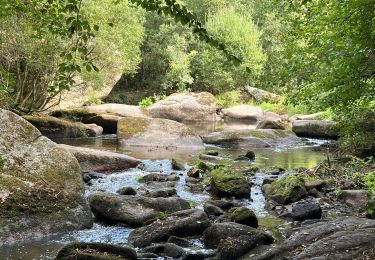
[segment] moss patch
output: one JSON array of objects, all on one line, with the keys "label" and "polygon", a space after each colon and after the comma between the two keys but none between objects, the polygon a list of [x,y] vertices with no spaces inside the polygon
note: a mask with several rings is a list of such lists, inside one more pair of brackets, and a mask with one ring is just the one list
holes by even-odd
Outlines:
[{"label": "moss patch", "polygon": [[211,182],[211,189],[214,194],[220,197],[224,197],[233,196],[239,198],[249,198],[250,194],[250,187],[245,177],[242,172],[231,169],[227,167],[218,167],[212,171]]},{"label": "moss patch", "polygon": [[138,135],[145,132],[149,126],[151,122],[150,119],[144,118],[135,118],[137,117],[132,118],[128,117],[130,118],[126,118],[119,120],[118,125],[118,130],[119,138],[125,139],[129,139]]},{"label": "moss patch", "polygon": [[308,195],[305,187],[303,178],[300,176],[286,176],[286,177],[263,186],[264,191],[267,198],[275,201],[280,204],[286,204],[290,203],[295,202],[304,197]]}]

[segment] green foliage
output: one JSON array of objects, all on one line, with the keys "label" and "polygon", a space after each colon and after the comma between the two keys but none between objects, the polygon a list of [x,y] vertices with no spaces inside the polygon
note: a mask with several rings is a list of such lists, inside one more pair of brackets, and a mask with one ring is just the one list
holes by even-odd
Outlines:
[{"label": "green foliage", "polygon": [[372,172],[367,173],[364,177],[365,185],[371,194],[375,195],[375,173],[374,171]]},{"label": "green foliage", "polygon": [[151,106],[153,104],[153,100],[152,97],[147,97],[143,99],[139,102],[139,106],[142,107],[146,108],[147,107]]},{"label": "green foliage", "polygon": [[354,103],[344,110],[335,115],[334,119],[339,122],[339,132],[341,137],[339,141],[342,148],[351,153],[360,156],[366,156],[373,155],[375,147],[374,122],[375,124],[375,111],[373,107],[366,108]]},{"label": "green foliage", "polygon": [[232,91],[228,91],[217,95],[216,97],[216,101],[217,105],[223,108],[227,108],[235,106],[241,104],[239,103],[240,95],[241,95],[240,91],[234,90]]},{"label": "green foliage", "polygon": [[370,0],[351,1],[347,0],[341,1],[326,0],[322,1],[306,1],[301,5],[297,0],[288,5],[289,11],[287,16],[292,29],[286,37],[288,43],[285,53],[288,63],[285,74],[290,75],[288,90],[289,99],[296,103],[308,104],[315,109],[322,110],[330,109],[339,122],[343,147],[347,148],[349,152],[364,150],[370,151],[375,142],[375,136],[368,127],[363,131],[360,125],[365,123],[368,112],[373,113],[375,108],[370,105],[375,97],[374,63],[375,35],[374,27],[375,17],[375,2]]},{"label": "green foliage", "polygon": [[[194,14],[192,14],[182,2],[175,0],[166,0],[162,1],[158,0],[131,0],[129,1],[136,4],[148,11],[156,11],[160,14],[172,17],[176,23],[181,23],[182,25],[186,25],[192,29],[193,33],[195,33],[201,41],[205,41],[207,43],[211,46],[223,52],[228,60],[232,61],[235,65],[239,65],[242,61],[242,57],[234,54],[228,49],[224,43],[212,36],[199,20],[198,20]],[[116,1],[120,3],[120,0]]]},{"label": "green foliage", "polygon": [[239,88],[252,83],[261,73],[264,62],[266,58],[262,50],[260,43],[260,33],[249,14],[238,12],[234,7],[224,7],[214,12],[207,15],[206,27],[210,33],[225,43],[231,51],[243,57],[243,63],[237,67],[230,66],[226,61],[224,56],[214,48],[200,43],[196,43],[198,53],[192,65],[195,81],[193,89],[205,89],[210,91],[215,94],[235,88]]},{"label": "green foliage", "polygon": [[330,181],[337,190],[354,189],[367,189],[371,192],[374,192],[374,182],[375,174],[374,170],[375,166],[373,157],[368,157],[363,159],[358,157],[352,157],[350,161],[344,164],[342,163],[338,163],[331,165],[327,167],[322,167],[318,172],[318,177],[325,179],[330,179]]}]

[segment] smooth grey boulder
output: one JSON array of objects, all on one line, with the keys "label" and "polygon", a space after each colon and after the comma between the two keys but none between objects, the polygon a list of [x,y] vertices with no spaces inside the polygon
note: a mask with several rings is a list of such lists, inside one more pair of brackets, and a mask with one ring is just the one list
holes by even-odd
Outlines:
[{"label": "smooth grey boulder", "polygon": [[105,151],[89,148],[72,146],[61,144],[59,144],[59,147],[73,154],[79,162],[82,170],[87,170],[100,172],[113,171],[118,171],[136,167],[141,161],[127,155],[108,151]]},{"label": "smooth grey boulder", "polygon": [[199,93],[176,93],[169,96],[165,99],[158,102],[149,107],[148,110],[149,114],[154,118],[161,118],[173,120],[179,122],[193,122],[197,121],[200,122],[204,121],[209,122],[215,122],[216,108],[215,97],[211,93],[205,92],[201,92]]},{"label": "smooth grey boulder", "polygon": [[264,129],[241,129],[237,130],[227,130],[219,132],[214,132],[209,134],[202,137],[203,142],[209,144],[213,144],[233,147],[254,148],[263,148],[279,146],[297,144],[301,142],[300,138],[297,137],[293,132],[286,130]]},{"label": "smooth grey boulder", "polygon": [[336,139],[339,137],[338,134],[337,129],[335,129],[336,123],[332,121],[314,120],[295,120],[292,124],[292,131],[297,134],[296,135],[301,137],[320,138],[327,138]]},{"label": "smooth grey boulder", "polygon": [[191,205],[186,201],[177,197],[163,198],[155,198],[138,196],[110,194],[99,192],[89,196],[88,198],[91,209],[97,217],[106,221],[122,223],[133,227],[137,227],[141,226],[147,222],[165,216],[165,214],[182,210],[189,209]]}]

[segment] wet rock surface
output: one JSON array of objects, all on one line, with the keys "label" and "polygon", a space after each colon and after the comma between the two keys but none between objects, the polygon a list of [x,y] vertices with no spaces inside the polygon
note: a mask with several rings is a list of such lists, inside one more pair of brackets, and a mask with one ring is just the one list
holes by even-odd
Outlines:
[{"label": "wet rock surface", "polygon": [[136,251],[132,248],[127,246],[122,246],[109,244],[99,243],[72,243],[63,247],[58,253],[55,260],[80,259],[95,260],[119,260],[123,259],[130,260],[137,260],[137,255]]},{"label": "wet rock surface", "polygon": [[152,198],[140,196],[131,196],[110,194],[99,192],[88,197],[91,209],[98,218],[108,221],[122,223],[134,227],[141,226],[148,221],[163,217],[167,213],[174,212],[191,208],[188,202],[177,197],[165,198]]},{"label": "wet rock surface", "polygon": [[204,211],[197,209],[191,209],[169,214],[168,214],[166,218],[157,220],[146,226],[138,228],[131,232],[129,236],[129,241],[133,246],[138,247],[145,247],[153,243],[164,242],[168,240],[170,236],[175,236],[184,237],[203,234],[203,232],[210,224],[208,217]]}]

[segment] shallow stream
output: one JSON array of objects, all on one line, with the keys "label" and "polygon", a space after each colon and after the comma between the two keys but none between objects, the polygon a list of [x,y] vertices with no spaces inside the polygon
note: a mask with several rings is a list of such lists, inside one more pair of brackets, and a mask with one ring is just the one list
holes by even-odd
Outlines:
[{"label": "shallow stream", "polygon": [[[136,180],[146,174],[152,172],[170,173],[177,171],[172,170],[170,158],[177,158],[182,160],[188,165],[192,165],[196,157],[194,151],[175,151],[147,149],[127,150],[118,150],[116,136],[106,136],[101,138],[95,138],[56,140],[56,142],[119,152],[127,154],[142,160],[144,166],[125,171],[109,174],[104,178],[93,180],[92,185],[86,187],[86,196],[96,191],[115,192],[119,189],[126,186],[139,187],[143,185]],[[25,243],[0,248],[0,259],[8,259],[12,260],[21,259],[25,260],[38,259],[53,259],[59,248],[72,241],[91,242],[101,242],[119,244],[127,242],[127,237],[132,229],[120,225],[110,226],[100,223],[95,223],[91,229],[53,235],[39,239],[31,240]],[[302,167],[309,168],[313,167],[325,158],[325,151],[319,148],[326,141],[321,140],[304,139],[302,143],[296,146],[272,148],[252,149],[256,155],[255,162],[239,162],[250,166],[267,167],[274,166],[283,168],[289,171]],[[288,224],[276,218],[265,209],[265,200],[260,188],[265,175],[261,173],[255,173],[251,190],[251,200],[238,201],[243,205],[253,209],[256,213],[259,219],[260,226],[272,231],[277,240],[282,239],[282,231]],[[179,171],[180,179],[177,185],[177,192],[180,197],[192,202],[197,207],[202,207],[204,201],[210,198],[209,193],[191,193],[185,189],[185,171]],[[205,147],[211,150],[218,150],[223,163],[228,160],[232,160],[247,151],[239,149],[227,149],[214,146]],[[197,248],[202,246],[200,239],[192,239]]]}]

